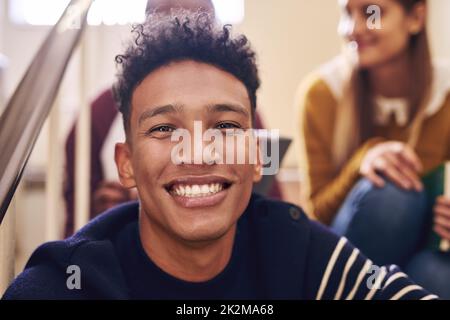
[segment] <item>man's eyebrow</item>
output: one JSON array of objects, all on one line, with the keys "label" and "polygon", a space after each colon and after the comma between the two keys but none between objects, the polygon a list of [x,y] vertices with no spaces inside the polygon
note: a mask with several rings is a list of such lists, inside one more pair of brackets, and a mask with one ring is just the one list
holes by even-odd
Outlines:
[{"label": "man's eyebrow", "polygon": [[249,119],[250,115],[248,111],[243,107],[237,104],[233,104],[223,103],[221,104],[214,104],[207,107],[209,112],[234,112],[239,113],[243,115]]},{"label": "man's eyebrow", "polygon": [[149,110],[144,111],[140,116],[139,119],[139,125],[144,121],[149,118],[156,117],[154,116],[161,115],[170,113],[174,113],[181,112],[182,108],[181,106],[169,104],[170,105],[166,105],[153,108]]}]

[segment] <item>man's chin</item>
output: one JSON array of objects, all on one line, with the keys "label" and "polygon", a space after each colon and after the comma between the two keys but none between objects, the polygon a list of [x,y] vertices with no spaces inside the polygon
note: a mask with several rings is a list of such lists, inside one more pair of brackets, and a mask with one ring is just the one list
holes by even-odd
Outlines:
[{"label": "man's chin", "polygon": [[226,226],[228,227],[222,226],[224,227],[203,228],[199,228],[195,230],[185,231],[179,232],[179,237],[186,243],[192,246],[203,246],[217,241],[225,237],[229,232],[233,230],[232,226]]},{"label": "man's chin", "polygon": [[247,193],[234,185],[208,196],[202,197],[188,197],[170,193],[164,190],[163,194],[153,194],[153,201],[152,206],[154,210],[149,209],[148,213],[155,212],[159,212],[158,216],[149,215],[150,220],[154,220],[159,221],[158,225],[163,226],[166,231],[185,243],[200,244],[218,240],[225,236],[235,225],[248,203],[245,199]]}]

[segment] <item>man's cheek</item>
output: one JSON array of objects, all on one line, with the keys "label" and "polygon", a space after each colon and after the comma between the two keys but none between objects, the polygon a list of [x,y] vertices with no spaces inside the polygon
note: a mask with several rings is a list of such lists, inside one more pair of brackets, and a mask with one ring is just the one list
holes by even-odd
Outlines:
[{"label": "man's cheek", "polygon": [[239,178],[239,182],[240,188],[245,190],[250,189],[253,187],[253,175],[254,165],[246,164],[235,164],[237,165],[233,165],[233,167],[234,171],[238,173]]},{"label": "man's cheek", "polygon": [[138,185],[140,185],[146,189],[152,188],[154,183],[152,178],[161,174],[162,170],[162,165],[157,161],[161,159],[159,159],[146,153],[138,153],[135,158],[133,162],[134,172],[136,181]]},{"label": "man's cheek", "polygon": [[158,141],[154,141],[152,142],[148,141],[140,144],[137,149],[135,157],[134,157],[137,162],[145,162],[145,167],[149,167],[148,163],[152,164],[156,164],[160,163],[161,166],[170,162],[171,160],[171,152],[172,144]]}]

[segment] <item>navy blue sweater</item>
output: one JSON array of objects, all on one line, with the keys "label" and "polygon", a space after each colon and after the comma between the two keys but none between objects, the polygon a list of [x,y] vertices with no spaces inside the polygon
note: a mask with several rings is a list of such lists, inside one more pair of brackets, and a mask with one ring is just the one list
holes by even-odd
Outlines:
[{"label": "navy blue sweater", "polygon": [[[157,267],[146,254],[141,245],[138,229],[138,203],[130,203],[112,209],[95,219],[73,236],[63,241],[50,242],[41,246],[34,252],[22,273],[14,281],[4,295],[3,299],[432,299],[437,298],[415,284],[395,266],[376,267],[344,238],[338,237],[316,222],[309,221],[301,209],[293,205],[253,195],[246,210],[239,220],[231,259],[223,271],[211,280],[201,283],[190,283],[173,277]],[[81,277],[79,289],[66,286],[73,271],[69,266],[79,266]]]}]

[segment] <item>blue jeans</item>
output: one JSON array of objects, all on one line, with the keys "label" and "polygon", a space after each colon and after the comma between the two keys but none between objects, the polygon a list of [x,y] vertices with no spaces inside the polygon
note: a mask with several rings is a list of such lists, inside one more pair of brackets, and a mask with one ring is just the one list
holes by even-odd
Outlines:
[{"label": "blue jeans", "polygon": [[430,291],[430,292],[438,294],[443,299],[450,299],[450,254],[426,249],[414,255],[410,262],[404,268],[406,273],[418,284]]},{"label": "blue jeans", "polygon": [[427,235],[427,226],[429,219],[427,212],[425,192],[406,191],[386,180],[384,188],[377,188],[368,180],[363,178],[356,183],[339,210],[330,228],[339,235],[344,236],[358,248],[377,265],[396,264],[410,272],[411,278],[432,292],[437,294],[444,298],[450,298],[450,255],[436,252],[420,251]]}]

